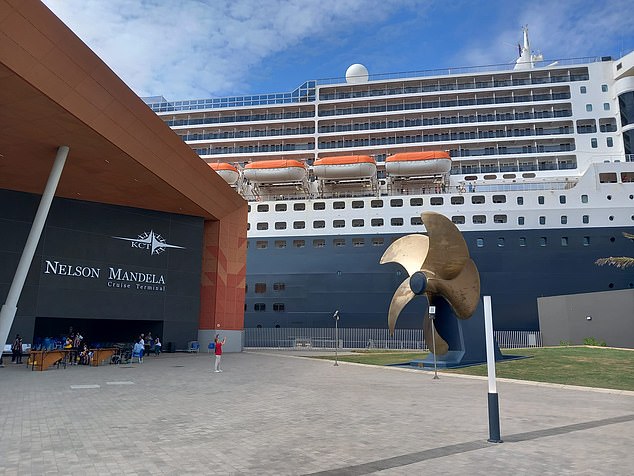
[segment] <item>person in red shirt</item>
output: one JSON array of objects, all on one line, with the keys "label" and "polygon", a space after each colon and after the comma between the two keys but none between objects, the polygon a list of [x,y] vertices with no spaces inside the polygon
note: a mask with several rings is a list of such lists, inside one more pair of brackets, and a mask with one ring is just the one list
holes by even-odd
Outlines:
[{"label": "person in red shirt", "polygon": [[225,343],[227,337],[224,337],[221,342],[219,334],[217,334],[214,340],[215,358],[215,363],[214,372],[223,372],[220,368],[220,363],[222,355],[222,347]]}]

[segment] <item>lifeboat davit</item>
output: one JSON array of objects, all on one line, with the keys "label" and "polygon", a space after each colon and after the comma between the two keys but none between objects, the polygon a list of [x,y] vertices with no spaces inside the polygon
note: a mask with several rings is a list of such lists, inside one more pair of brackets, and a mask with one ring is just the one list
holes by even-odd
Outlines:
[{"label": "lifeboat davit", "polygon": [[266,160],[249,163],[245,166],[243,172],[244,177],[250,181],[256,183],[272,183],[295,182],[304,180],[307,174],[305,164],[297,160]]},{"label": "lifeboat davit", "polygon": [[416,152],[398,153],[386,158],[386,173],[393,176],[403,176],[407,177],[412,176],[435,175],[448,173],[451,168],[451,159],[449,153],[442,151],[432,151],[428,152]]},{"label": "lifeboat davit", "polygon": [[233,185],[237,182],[239,177],[239,173],[238,169],[234,166],[230,164],[226,163],[209,163],[208,165],[222,178],[229,184]]},{"label": "lifeboat davit", "polygon": [[376,161],[369,156],[364,156],[346,156],[328,157],[315,160],[313,167],[313,172],[316,177],[320,179],[343,179],[366,178],[373,177],[376,173]]}]

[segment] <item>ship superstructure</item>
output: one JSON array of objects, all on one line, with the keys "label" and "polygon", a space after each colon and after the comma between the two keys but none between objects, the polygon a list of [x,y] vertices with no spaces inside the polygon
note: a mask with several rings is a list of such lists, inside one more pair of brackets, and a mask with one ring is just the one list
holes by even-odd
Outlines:
[{"label": "ship superstructure", "polygon": [[[392,240],[408,233],[423,232],[419,212],[429,209],[446,215],[461,229],[481,273],[483,293],[492,295],[496,329],[537,330],[537,297],[634,287],[633,273],[594,265],[596,258],[607,256],[634,256],[634,244],[621,234],[634,228],[634,52],[616,60],[609,57],[546,61],[531,51],[526,29],[517,64],[371,76],[362,65],[351,65],[344,80],[307,81],[293,92],[173,102],[158,97],[147,101],[150,107],[206,161],[250,201],[245,322],[246,327],[328,327],[335,308],[346,316],[339,325],[350,327],[384,327],[391,294],[402,280],[399,269],[378,266],[379,258]],[[401,327],[420,327],[421,309],[411,305],[398,320]]]}]

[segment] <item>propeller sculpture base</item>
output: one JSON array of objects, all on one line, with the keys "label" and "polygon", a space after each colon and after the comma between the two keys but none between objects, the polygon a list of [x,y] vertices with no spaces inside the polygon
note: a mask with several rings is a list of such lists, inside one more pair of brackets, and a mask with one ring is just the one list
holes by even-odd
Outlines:
[{"label": "propeller sculpture base", "polygon": [[[448,344],[449,350],[445,355],[436,354],[436,366],[442,368],[459,367],[486,363],[487,359],[486,352],[486,343],[484,321],[484,307],[481,301],[472,316],[466,320],[457,319],[449,305],[443,298],[434,300],[436,308],[436,318],[433,322],[438,332]],[[425,360],[412,362],[411,365],[418,367],[430,368],[434,368],[434,357],[431,352]],[[503,357],[495,340],[495,359],[502,361]]]}]

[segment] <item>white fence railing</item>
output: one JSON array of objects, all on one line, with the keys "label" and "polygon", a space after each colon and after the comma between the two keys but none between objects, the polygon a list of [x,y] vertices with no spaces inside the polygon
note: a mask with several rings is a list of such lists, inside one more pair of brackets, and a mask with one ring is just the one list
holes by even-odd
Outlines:
[{"label": "white fence railing", "polygon": [[[244,347],[249,348],[320,350],[335,349],[337,336],[340,342],[338,348],[356,349],[426,350],[422,329],[396,329],[394,336],[390,336],[389,329],[340,328],[336,337],[335,328],[246,328]],[[504,349],[534,347],[542,347],[542,340],[540,331],[495,331],[495,337],[500,347]]]}]

